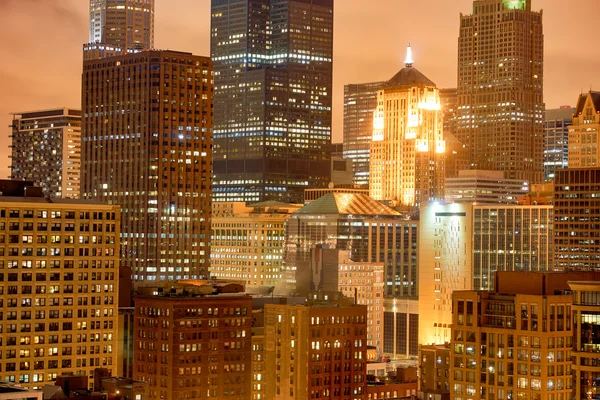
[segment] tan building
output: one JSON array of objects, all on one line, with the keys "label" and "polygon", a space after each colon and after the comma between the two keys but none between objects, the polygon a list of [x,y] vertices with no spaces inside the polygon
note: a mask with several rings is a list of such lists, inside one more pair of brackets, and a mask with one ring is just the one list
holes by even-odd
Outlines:
[{"label": "tan building", "polygon": [[448,400],[450,397],[450,390],[451,374],[453,370],[450,360],[451,356],[451,349],[448,343],[443,345],[424,345],[419,347],[419,390],[424,400]]},{"label": "tan building", "polygon": [[17,384],[26,388],[39,388],[65,373],[93,376],[94,368],[103,367],[113,373],[117,372],[117,321],[120,207],[66,199],[48,200],[42,197],[31,197],[33,193],[23,182],[1,181],[0,213],[0,339],[2,354],[0,361],[0,380]]},{"label": "tan building", "polygon": [[443,137],[443,125],[439,91],[434,83],[413,67],[411,49],[409,45],[405,67],[401,70],[379,91],[373,125],[373,135],[371,147],[371,164],[369,182],[370,196],[377,200],[389,201],[392,206],[414,207],[434,199],[443,198],[445,143]]},{"label": "tan building", "polygon": [[44,195],[51,198],[79,198],[80,190],[81,134],[81,110],[66,108],[53,109],[13,113],[11,141],[11,179],[31,181],[43,189]]},{"label": "tan building", "polygon": [[349,301],[338,294],[319,293],[316,299],[310,295],[307,306],[265,304],[265,322],[266,368],[269,372],[266,376],[266,399],[310,399],[319,398],[342,399],[366,399],[366,351],[367,307],[360,305],[352,305]]},{"label": "tan building", "polygon": [[445,179],[445,197],[446,201],[460,203],[468,202],[480,204],[517,204],[519,199],[529,194],[530,190],[529,183],[525,181],[513,179],[504,179],[504,172],[500,171],[464,170],[458,172],[458,176]]},{"label": "tan building", "polygon": [[82,156],[81,185],[82,198],[93,199],[109,204],[119,204],[122,208],[122,266],[131,268],[137,285],[151,285],[153,281],[203,278],[208,276],[210,259],[209,255],[211,200],[212,91],[213,87],[211,59],[186,53],[170,51],[148,51],[119,57],[85,61],[83,67],[82,110]]},{"label": "tan building", "polygon": [[384,300],[383,341],[383,353],[385,357],[393,359],[402,359],[417,358],[419,349],[419,301],[416,296],[413,298],[387,298]]},{"label": "tan building", "polygon": [[383,354],[383,342],[384,300],[384,267],[383,263],[368,263],[354,262],[347,259],[342,261],[338,268],[338,290],[347,297],[355,299],[356,304],[367,306],[367,346],[376,346],[378,354]]},{"label": "tan building", "polygon": [[236,400],[246,400],[251,396],[252,374],[252,339],[251,335],[252,321],[252,299],[243,293],[243,286],[235,284],[215,284],[209,281],[198,281],[164,286],[164,288],[143,288],[144,293],[135,298],[135,364],[134,379],[149,383],[149,399],[189,399],[226,398]]},{"label": "tan building", "polygon": [[567,282],[571,277],[580,278],[582,274],[498,273],[495,291],[458,291],[453,294],[452,348],[451,364],[453,368],[451,387],[451,399],[573,399],[573,388],[571,354],[573,348],[572,297]]},{"label": "tan building", "polygon": [[252,330],[252,400],[263,400],[267,398],[265,396],[266,388],[264,383],[267,379],[267,374],[270,373],[266,369],[265,339],[264,330],[264,326],[260,327],[253,327]]},{"label": "tan building", "polygon": [[574,384],[573,399],[597,399],[600,395],[600,387],[598,383],[600,379],[600,366],[598,366],[598,353],[600,353],[600,303],[599,299],[600,289],[600,280],[598,276],[594,279],[574,280],[569,282],[569,286],[573,292],[573,307],[574,333],[573,337],[574,345],[572,356],[573,366],[573,380]]},{"label": "tan building", "polygon": [[568,142],[568,164],[569,168],[581,168],[600,167],[600,92],[590,92],[580,95],[573,117],[573,124],[569,127]]},{"label": "tan building", "polygon": [[286,204],[273,201],[248,205],[242,202],[214,202],[212,206],[213,212],[212,217],[211,264],[210,275],[214,278],[239,281],[244,283],[247,291],[256,293],[281,284],[282,280],[283,247],[285,236],[284,224],[293,212],[299,209],[301,205]]},{"label": "tan building", "polygon": [[90,23],[89,44],[84,46],[84,59],[96,59],[145,50],[150,50],[154,48],[154,18],[155,0],[90,0]]},{"label": "tan building", "polygon": [[531,184],[542,183],[544,178],[544,131],[543,127],[545,106],[543,98],[544,72],[544,40],[542,18],[544,13],[532,11],[532,0],[474,0],[472,4],[472,14],[461,14],[458,43],[457,131],[452,133],[467,147],[471,169],[504,171],[506,178],[527,181]]},{"label": "tan building", "polygon": [[552,256],[553,248],[553,207],[546,205],[482,205],[469,203],[433,204],[421,210],[419,242],[419,344],[443,344],[450,341],[450,330],[452,322],[452,292],[459,290],[490,290],[494,288],[494,271],[523,271],[544,272],[553,270]]}]

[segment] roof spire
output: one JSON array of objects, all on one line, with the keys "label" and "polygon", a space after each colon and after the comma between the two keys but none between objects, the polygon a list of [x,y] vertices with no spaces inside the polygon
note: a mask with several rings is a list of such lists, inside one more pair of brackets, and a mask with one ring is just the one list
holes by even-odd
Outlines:
[{"label": "roof spire", "polygon": [[405,62],[405,66],[408,68],[412,67],[414,63],[414,61],[412,57],[412,50],[411,45],[409,42],[407,49]]}]

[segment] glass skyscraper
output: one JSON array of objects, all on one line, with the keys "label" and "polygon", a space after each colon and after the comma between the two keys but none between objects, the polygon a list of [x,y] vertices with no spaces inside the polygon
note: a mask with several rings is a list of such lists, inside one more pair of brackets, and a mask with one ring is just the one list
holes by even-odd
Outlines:
[{"label": "glass skyscraper", "polygon": [[566,106],[556,109],[552,109],[546,110],[546,114],[544,126],[544,174],[546,183],[554,179],[556,169],[568,168],[568,144],[569,128],[572,124],[575,108]]},{"label": "glass skyscraper", "polygon": [[211,54],[215,71],[214,158],[214,200],[255,202],[271,200],[302,203],[304,188],[325,187],[329,183],[330,165],[326,146],[331,142],[332,69],[333,47],[333,0],[212,0],[211,29]]}]

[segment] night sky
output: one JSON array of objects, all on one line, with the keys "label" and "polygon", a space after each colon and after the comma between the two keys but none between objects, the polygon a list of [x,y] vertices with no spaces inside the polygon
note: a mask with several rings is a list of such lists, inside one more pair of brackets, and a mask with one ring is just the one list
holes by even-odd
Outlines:
[{"label": "night sky", "polygon": [[[390,79],[402,66],[406,44],[412,43],[416,67],[441,87],[456,87],[456,66],[459,13],[470,14],[473,0],[336,0],[334,58],[334,142],[342,141],[343,117],[343,85],[349,83],[357,83]],[[88,0],[0,0],[0,116],[3,122],[0,138],[0,177],[8,176],[10,133],[11,112],[60,107],[80,107],[80,91],[82,56],[82,46],[88,39]],[[545,57],[545,100],[548,109],[568,104],[574,105],[581,91],[600,90],[600,59],[596,33],[600,15],[600,0],[533,0],[533,10],[544,9]],[[200,55],[210,55],[210,0],[156,0],[155,48],[190,52]]]}]

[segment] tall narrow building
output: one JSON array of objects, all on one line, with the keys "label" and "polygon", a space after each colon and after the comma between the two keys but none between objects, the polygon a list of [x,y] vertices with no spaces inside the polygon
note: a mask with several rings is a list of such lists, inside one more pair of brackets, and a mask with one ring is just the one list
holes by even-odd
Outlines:
[{"label": "tall narrow building", "polygon": [[413,66],[411,47],[409,45],[405,65],[378,93],[377,106],[374,116],[370,171],[370,196],[375,199],[389,202],[392,206],[416,207],[433,199],[443,199],[445,141],[443,139],[443,125],[439,91],[434,83]]},{"label": "tall narrow building", "polygon": [[212,0],[211,29],[211,54],[215,70],[214,188],[214,200],[256,202],[274,200],[290,203],[302,203],[304,188],[327,187],[329,181],[329,157],[326,147],[331,141],[332,75],[333,41],[333,0]]},{"label": "tall narrow building", "polygon": [[572,125],[569,129],[568,139],[569,143],[568,148],[569,168],[596,168],[600,167],[600,136],[598,132],[600,128],[600,92],[590,92],[580,95],[575,112],[573,116]]},{"label": "tall narrow building", "polygon": [[11,141],[12,152],[11,159],[11,179],[33,181],[35,185],[41,187],[45,196],[51,198],[79,198],[80,186],[81,119],[81,110],[66,108],[59,108],[46,110],[13,113]]},{"label": "tall narrow building", "polygon": [[544,41],[542,21],[542,12],[532,12],[531,0],[474,0],[472,15],[460,15],[460,33],[458,43],[458,124],[456,138],[468,147],[471,168],[476,169],[505,171],[505,178],[526,180],[533,184],[543,182],[543,128],[544,114],[543,89]]},{"label": "tall narrow building", "polygon": [[354,179],[354,184],[364,187],[368,187],[369,183],[370,155],[370,151],[373,129],[373,116],[377,106],[377,97],[379,92],[386,84],[386,82],[374,82],[376,83],[353,84],[344,85],[344,111],[343,142],[343,158],[352,160]]},{"label": "tall narrow building", "polygon": [[569,139],[569,128],[572,124],[575,108],[567,106],[563,106],[559,108],[546,110],[544,129],[544,174],[546,182],[552,181],[555,176],[555,170],[558,169],[568,168],[569,164]]},{"label": "tall narrow building", "polygon": [[84,47],[84,59],[90,59],[99,58],[153,49],[154,43],[154,16],[155,0],[90,0],[90,25],[89,42]]},{"label": "tall narrow building", "polygon": [[211,205],[211,186],[212,102],[213,84],[211,60],[207,57],[172,51],[149,51],[104,59],[84,61],[82,97],[82,197],[121,206],[122,212],[121,266],[132,268],[133,276],[139,285],[143,281],[183,279],[206,277],[208,273]]}]

